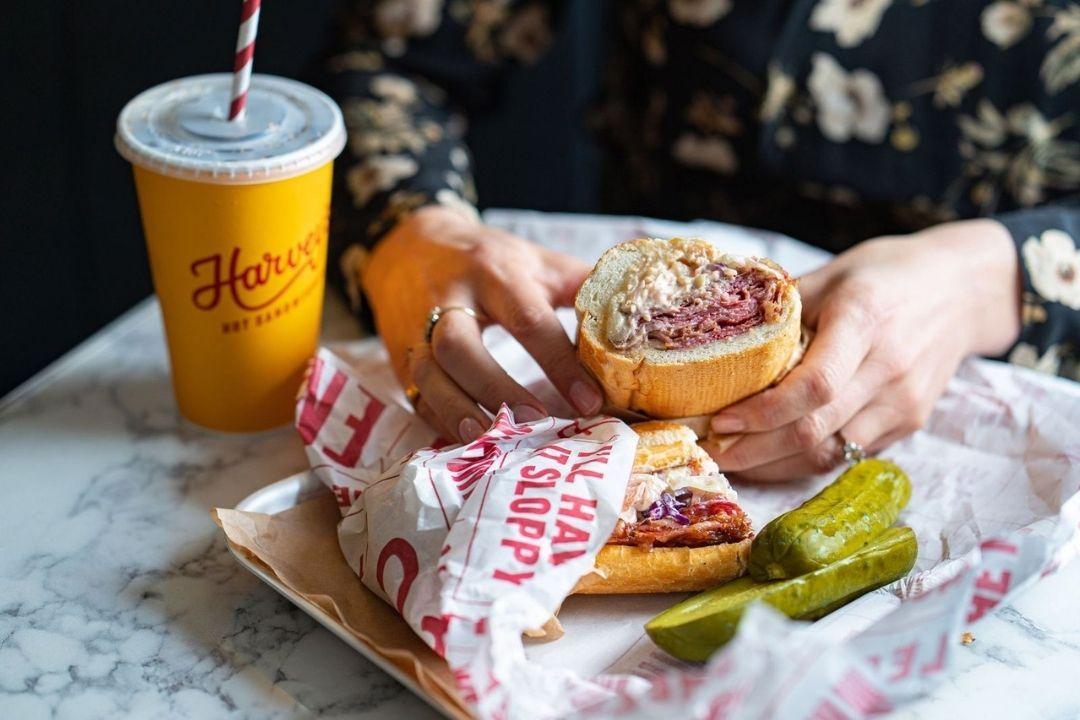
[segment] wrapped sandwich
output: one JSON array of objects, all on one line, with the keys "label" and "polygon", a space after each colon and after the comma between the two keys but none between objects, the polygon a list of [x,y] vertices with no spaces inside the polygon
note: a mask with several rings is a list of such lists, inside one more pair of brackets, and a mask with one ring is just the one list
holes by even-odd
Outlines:
[{"label": "wrapped sandwich", "polygon": [[631,426],[640,437],[619,520],[606,545],[599,551],[594,572],[583,577],[575,588],[576,593],[610,594],[621,593],[653,593],[703,590],[742,576],[746,571],[753,532],[750,520],[738,504],[735,492],[708,454],[697,445],[695,433],[685,426],[671,422],[653,421]]}]

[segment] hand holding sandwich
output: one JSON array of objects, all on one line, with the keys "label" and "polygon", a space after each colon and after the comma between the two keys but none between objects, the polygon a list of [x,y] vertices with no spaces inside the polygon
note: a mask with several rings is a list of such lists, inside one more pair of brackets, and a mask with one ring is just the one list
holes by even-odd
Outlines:
[{"label": "hand holding sandwich", "polygon": [[[483,324],[498,323],[515,336],[535,359],[558,390],[582,416],[598,413],[602,400],[595,382],[578,362],[572,344],[555,315],[554,307],[570,304],[589,267],[574,258],[541,247],[516,236],[486,226],[446,207],[430,206],[412,213],[379,243],[362,272],[361,282],[374,311],[378,331],[388,350],[395,371],[406,386],[414,384],[419,393],[417,412],[447,437],[469,441],[480,435],[490,422],[479,406],[494,412],[505,401],[519,420],[535,420],[550,414],[538,398],[512,380],[480,342]],[[425,338],[428,316],[433,307],[473,309],[477,317],[461,311],[445,311],[429,338]]]},{"label": "hand holding sandwich", "polygon": [[907,237],[886,237],[864,242],[800,281],[804,323],[817,332],[802,362],[776,386],[727,408],[713,419],[712,430],[722,434],[746,434],[714,457],[722,470],[748,479],[785,480],[832,469],[840,460],[840,435],[874,453],[922,426],[961,360],[970,354],[997,355],[1007,350],[1020,331],[1020,285],[1015,252],[1008,231],[994,220],[972,220],[941,225]]}]

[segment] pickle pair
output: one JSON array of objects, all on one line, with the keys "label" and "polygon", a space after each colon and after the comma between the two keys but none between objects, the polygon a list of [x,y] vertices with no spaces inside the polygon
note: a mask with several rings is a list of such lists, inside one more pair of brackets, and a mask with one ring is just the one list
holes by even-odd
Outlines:
[{"label": "pickle pair", "polygon": [[814,620],[868,592],[905,576],[913,567],[917,554],[917,542],[913,531],[908,527],[889,528],[872,542],[853,554],[817,571],[789,579],[762,583],[745,577],[693,597],[659,614],[645,625],[646,632],[656,644],[674,656],[687,661],[704,661],[733,637],[743,613],[751,601],[762,600],[793,619]]},{"label": "pickle pair", "polygon": [[684,660],[703,661],[732,638],[745,608],[756,599],[766,602],[793,619],[818,619],[865,593],[899,579],[911,571],[917,556],[917,540],[910,527],[890,528],[910,498],[910,482],[899,466],[885,460],[867,459],[856,464],[811,499],[767,524],[752,543],[748,576],[688,599],[655,617],[644,628],[655,643],[673,655]]}]

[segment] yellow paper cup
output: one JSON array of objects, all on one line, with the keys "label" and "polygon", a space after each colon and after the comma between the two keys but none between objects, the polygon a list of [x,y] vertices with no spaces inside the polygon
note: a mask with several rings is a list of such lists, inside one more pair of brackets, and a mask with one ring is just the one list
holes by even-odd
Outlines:
[{"label": "yellow paper cup", "polygon": [[290,423],[303,373],[317,346],[325,278],[332,163],[345,144],[345,132],[339,109],[326,95],[298,82],[262,75],[253,76],[245,118],[239,123],[226,121],[231,74],[190,77],[150,89],[130,102],[119,116],[116,145],[121,154],[132,163],[155,289],[160,302],[168,343],[174,391],[181,413],[194,423],[217,430],[243,432],[263,430]]}]

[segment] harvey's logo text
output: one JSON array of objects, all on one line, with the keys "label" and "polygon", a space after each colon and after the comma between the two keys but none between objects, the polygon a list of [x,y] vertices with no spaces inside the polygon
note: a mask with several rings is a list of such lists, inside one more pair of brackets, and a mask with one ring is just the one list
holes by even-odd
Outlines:
[{"label": "harvey's logo text", "polygon": [[197,308],[208,311],[217,307],[226,293],[240,309],[252,311],[263,309],[275,302],[307,271],[318,272],[318,252],[327,233],[324,226],[308,233],[306,237],[280,253],[263,252],[260,258],[245,257],[241,247],[235,247],[226,255],[218,253],[194,260],[190,267],[193,276],[204,283],[193,291],[192,300]]}]

